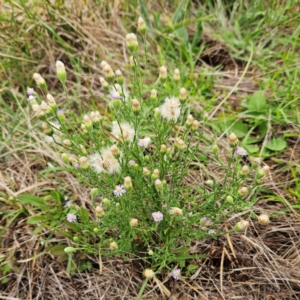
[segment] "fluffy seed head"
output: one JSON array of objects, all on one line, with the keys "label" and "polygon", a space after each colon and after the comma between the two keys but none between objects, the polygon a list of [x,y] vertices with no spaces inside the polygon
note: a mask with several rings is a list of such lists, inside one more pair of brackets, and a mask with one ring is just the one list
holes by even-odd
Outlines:
[{"label": "fluffy seed head", "polygon": [[177,207],[172,207],[169,212],[171,215],[181,216],[183,213],[182,209],[181,209]]},{"label": "fluffy seed head", "polygon": [[128,142],[132,142],[134,138],[135,132],[134,128],[128,123],[126,122],[120,124],[120,127],[119,125],[115,120],[112,125],[112,129],[111,133],[117,138],[123,141]]},{"label": "fluffy seed head", "polygon": [[177,121],[177,120],[180,115],[180,111],[181,111],[180,107],[180,103],[179,99],[175,97],[170,97],[172,98],[166,98],[164,104],[159,107],[161,115],[169,121]]}]

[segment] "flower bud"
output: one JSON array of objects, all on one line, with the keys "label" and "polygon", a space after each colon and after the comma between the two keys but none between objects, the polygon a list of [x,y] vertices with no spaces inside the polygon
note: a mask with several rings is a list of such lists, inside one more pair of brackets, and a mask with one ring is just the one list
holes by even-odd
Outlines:
[{"label": "flower bud", "polygon": [[74,252],[78,250],[72,247],[66,247],[65,249],[64,247],[64,252],[68,254],[72,254]]},{"label": "flower bud", "polygon": [[56,70],[58,79],[60,80],[62,84],[65,84],[66,80],[66,72],[64,64],[60,61],[58,61],[60,60],[56,61]]},{"label": "flower bud", "polygon": [[92,188],[90,192],[91,197],[94,198],[98,195],[99,191],[97,188]]},{"label": "flower bud", "polygon": [[80,128],[82,132],[87,133],[87,130],[84,124],[81,124]]},{"label": "flower bud", "polygon": [[97,217],[102,217],[105,213],[102,207],[100,206],[96,206],[95,211]]},{"label": "flower bud", "polygon": [[40,105],[40,109],[45,113],[48,114],[52,111],[51,110],[48,104],[44,101],[42,101]]},{"label": "flower bud", "polygon": [[150,99],[153,100],[157,99],[157,95],[158,93],[156,89],[152,89],[151,92]]},{"label": "flower bud", "polygon": [[72,144],[70,140],[66,139],[64,140],[62,141],[64,142],[62,142],[64,146],[68,147],[72,146]]},{"label": "flower bud", "polygon": [[118,247],[117,243],[113,241],[113,242],[110,243],[110,249],[113,250],[119,249],[118,248]]},{"label": "flower bud", "polygon": [[152,256],[154,254],[153,251],[154,250],[149,250],[148,253],[149,256]]},{"label": "flower bud", "polygon": [[270,220],[269,221],[269,216],[265,214],[261,214],[258,218],[258,223],[262,225],[266,225],[268,224]]},{"label": "flower bud", "polygon": [[169,212],[171,215],[181,216],[183,213],[182,209],[181,209],[177,207],[172,207]]},{"label": "flower bud", "polygon": [[63,122],[65,121],[65,117],[64,110],[62,109],[58,109],[57,114],[60,121]]},{"label": "flower bud", "polygon": [[238,191],[239,195],[244,196],[248,193],[248,188],[246,187],[241,187]]},{"label": "flower bud", "polygon": [[187,116],[187,119],[185,123],[187,125],[185,126],[189,128],[190,127],[191,127],[192,124],[194,120],[194,118],[191,114]]},{"label": "flower bud", "polygon": [[162,144],[160,148],[160,153],[166,153],[167,149],[167,146],[163,144]]},{"label": "flower bud", "polygon": [[105,64],[103,68],[103,71],[107,80],[110,82],[113,82],[114,78],[114,73],[110,65],[109,64]]},{"label": "flower bud", "polygon": [[80,143],[79,147],[82,153],[82,154],[87,155],[87,151],[83,145],[81,144]]},{"label": "flower bud", "polygon": [[159,108],[157,106],[154,110],[154,116],[157,120],[161,115],[161,113]]},{"label": "flower bud", "polygon": [[206,112],[203,116],[203,121],[206,122],[209,118],[209,116]]},{"label": "flower bud", "polygon": [[158,169],[154,169],[151,177],[153,178],[151,179],[157,179],[159,177],[160,171]]},{"label": "flower bud", "polygon": [[130,56],[129,59],[129,63],[131,67],[134,67],[136,62],[133,56]]},{"label": "flower bud", "polygon": [[103,60],[102,62],[101,60],[100,67],[103,69],[106,64],[109,64],[107,62]]},{"label": "flower bud", "polygon": [[148,176],[150,173],[150,171],[146,168],[144,166],[143,170],[143,174],[144,176]]},{"label": "flower bud", "polygon": [[249,222],[245,220],[241,220],[240,222],[236,223],[236,224],[234,228],[235,231],[241,231],[247,228],[248,226],[249,228]]},{"label": "flower bud", "polygon": [[232,148],[233,148],[237,146],[238,144],[238,140],[237,136],[233,133],[232,133],[228,136],[229,144]]},{"label": "flower bud", "polygon": [[133,218],[131,219],[130,220],[130,226],[134,227],[138,226],[138,219]]},{"label": "flower bud", "polygon": [[250,171],[248,166],[246,165],[244,165],[241,170],[240,173],[242,176],[246,176],[249,172]]},{"label": "flower bud", "polygon": [[150,269],[145,269],[143,273],[144,277],[148,279],[152,279],[155,275],[155,273]]},{"label": "flower bud", "polygon": [[99,229],[95,227],[94,229],[93,227],[93,231],[95,234],[99,233]]},{"label": "flower bud", "polygon": [[159,69],[159,75],[160,79],[164,81],[165,79],[166,81],[167,75],[167,68],[165,66],[161,66]]},{"label": "flower bud", "polygon": [[102,77],[98,78],[100,79],[100,83],[104,90],[109,91],[109,85],[107,81]]},{"label": "flower bud", "polygon": [[259,170],[258,171],[256,174],[256,179],[258,180],[264,178],[265,174],[265,172],[263,168]]},{"label": "flower bud", "polygon": [[266,174],[267,173],[270,172],[270,167],[267,165],[263,166],[262,168]]},{"label": "flower bud", "polygon": [[116,145],[112,145],[110,148],[111,153],[112,153],[115,158],[119,158],[120,156],[120,150]]},{"label": "flower bud", "polygon": [[187,92],[185,88],[181,88],[179,92],[179,98],[181,103],[184,103],[187,97]]},{"label": "flower bud", "polygon": [[174,72],[174,76],[173,77],[175,81],[179,81],[180,79],[180,73],[179,69],[175,69]]},{"label": "flower bud", "polygon": [[69,164],[70,163],[68,154],[64,153],[61,155],[61,157],[64,163]]},{"label": "flower bud", "polygon": [[83,156],[79,158],[79,164],[81,169],[88,169],[90,165],[89,166],[89,161],[87,157]]},{"label": "flower bud", "polygon": [[138,29],[142,35],[145,35],[146,31],[146,24],[142,17],[139,17],[138,20]]},{"label": "flower bud", "polygon": [[124,81],[124,78],[122,73],[121,70],[119,70],[119,69],[115,71],[115,75],[117,82],[121,85],[123,85]]},{"label": "flower bud", "polygon": [[57,111],[57,104],[54,98],[51,94],[48,93],[46,96],[47,103],[49,106],[53,111]]},{"label": "flower bud", "polygon": [[213,186],[214,183],[213,180],[209,180],[211,179],[207,180],[206,179],[205,183],[210,186]]},{"label": "flower bud", "polygon": [[131,99],[132,109],[135,115],[136,113],[136,116],[139,112],[141,108],[140,102],[136,99],[132,99],[132,101]]},{"label": "flower bud", "polygon": [[130,33],[126,35],[126,41],[128,49],[132,52],[137,52],[138,50],[138,45],[139,47],[136,35],[134,33]]},{"label": "flower bud", "polygon": [[48,123],[43,122],[42,125],[42,129],[45,134],[49,136],[52,136],[53,135],[53,131],[51,127],[50,127]]},{"label": "flower bud", "polygon": [[231,196],[227,196],[225,200],[226,203],[233,204],[233,197]]},{"label": "flower bud", "polygon": [[184,149],[185,148],[185,144],[183,140],[180,138],[175,138],[174,143],[174,147],[180,150]]},{"label": "flower bud", "polygon": [[132,181],[131,177],[128,176],[124,178],[124,186],[126,190],[130,190],[132,187]]},{"label": "flower bud", "polygon": [[34,79],[36,83],[43,91],[47,91],[47,86],[45,81],[42,76],[38,73],[34,73],[32,79],[33,77],[33,81]]},{"label": "flower bud", "polygon": [[92,122],[89,116],[88,115],[84,115],[83,120],[83,124],[84,122],[85,127],[87,130],[91,130],[92,128]]},{"label": "flower bud", "polygon": [[155,184],[155,188],[158,190],[161,190],[163,188],[162,181],[160,179],[156,179],[154,183]]},{"label": "flower bud", "polygon": [[215,154],[217,154],[219,150],[219,148],[216,144],[212,146],[212,152]]},{"label": "flower bud", "polygon": [[80,242],[80,238],[78,236],[74,236],[73,239],[73,241],[77,243]]},{"label": "flower bud", "polygon": [[199,122],[196,120],[194,120],[192,124],[192,128],[191,126],[192,131],[197,131],[197,130],[199,127]]},{"label": "flower bud", "polygon": [[109,199],[105,198],[102,200],[102,201],[104,205],[108,207],[109,205],[110,207],[111,203]]},{"label": "flower bud", "polygon": [[209,220],[207,217],[202,217],[200,220],[200,225],[202,225],[202,226],[206,224]]},{"label": "flower bud", "polygon": [[99,111],[92,111],[89,116],[89,117],[93,124],[98,124],[100,121],[101,116],[100,115]]}]

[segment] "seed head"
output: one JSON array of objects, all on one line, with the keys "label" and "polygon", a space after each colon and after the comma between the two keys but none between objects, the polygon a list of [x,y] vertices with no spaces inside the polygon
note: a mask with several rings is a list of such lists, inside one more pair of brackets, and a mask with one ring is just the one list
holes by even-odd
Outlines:
[{"label": "seed head", "polygon": [[183,212],[182,209],[181,209],[177,207],[172,207],[169,212],[171,215],[180,216],[184,213]]}]

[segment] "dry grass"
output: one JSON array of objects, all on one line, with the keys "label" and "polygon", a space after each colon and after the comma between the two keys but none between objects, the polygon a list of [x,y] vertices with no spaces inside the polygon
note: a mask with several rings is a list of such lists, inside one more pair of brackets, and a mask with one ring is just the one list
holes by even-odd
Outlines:
[{"label": "dry grass", "polygon": [[[22,86],[27,84],[33,71],[42,73],[48,79],[50,91],[55,91],[58,85],[54,67],[56,58],[66,62],[69,76],[68,88],[77,92],[73,100],[85,102],[91,99],[100,99],[99,82],[99,64],[102,59],[109,60],[113,67],[121,67],[127,60],[124,38],[126,31],[121,20],[130,17],[131,12],[122,10],[122,1],[102,1],[97,9],[93,9],[92,1],[70,1],[70,7],[57,10],[49,6],[47,11],[44,3],[33,8],[34,18],[28,18],[23,7],[16,1],[12,1],[13,5],[6,3],[2,4],[2,12],[10,14],[13,6],[17,22],[14,30],[3,23],[0,26],[3,30],[0,36],[4,42],[1,54],[9,53],[13,48],[11,56],[17,57],[19,75],[16,76],[16,62],[7,59],[6,63],[11,63],[11,70],[1,70],[0,79],[6,79],[13,88],[3,87],[2,93],[9,89],[16,99],[24,99]],[[262,227],[255,222],[244,234],[234,234],[216,239],[207,239],[195,242],[191,252],[205,254],[206,258],[193,261],[199,267],[191,276],[175,282],[167,272],[157,276],[155,280],[149,282],[144,293],[143,299],[244,299],[287,300],[300,298],[300,226],[299,215],[291,213],[272,218],[268,226]],[[23,214],[10,224],[1,239],[2,247],[0,257],[6,257],[5,263],[13,263],[13,268],[7,283],[0,286],[0,299],[34,299],[38,300],[55,299],[135,299],[142,284],[142,272],[145,266],[138,260],[124,261],[120,258],[109,258],[89,257],[93,264],[92,272],[82,272],[70,277],[65,270],[66,262],[46,252],[43,240],[52,233],[46,231],[39,234],[33,234],[34,227],[27,224]],[[5,113],[1,118],[1,130],[5,143],[1,143],[0,191],[9,196],[15,196],[24,192],[38,194],[43,190],[55,189],[59,187],[68,194],[76,194],[79,205],[89,207],[88,192],[68,173],[60,172],[58,177],[48,174],[40,175],[40,171],[46,168],[49,162],[62,163],[60,156],[32,127],[28,109],[12,102],[11,107],[19,112],[20,121],[14,135],[10,136],[11,128],[3,123],[9,121],[11,116]],[[287,195],[284,188],[288,187],[290,181],[288,175],[276,172],[276,166],[270,161],[273,173],[264,187],[271,189],[278,195]],[[232,88],[239,75],[240,66],[227,55],[226,60],[231,63],[228,69],[232,72],[223,72],[217,73],[227,79],[217,85],[218,90]],[[286,162],[299,160],[299,140],[292,141],[290,150],[281,159]],[[202,58],[208,62],[207,57],[222,59],[219,50],[224,54],[224,46],[220,44],[212,44]],[[271,214],[282,209],[284,205],[265,202],[255,207],[256,212],[266,212]],[[237,98],[240,92],[252,93],[256,89],[255,82],[250,78],[246,78],[232,98]],[[1,196],[1,211],[12,212],[20,208]],[[9,40],[16,32],[23,33],[18,36],[18,47],[13,47]],[[45,23],[54,29],[59,39],[54,37],[50,30],[45,27]],[[206,174],[198,174],[199,181],[203,182]],[[55,236],[51,242],[57,243],[61,237]],[[8,223],[5,219],[1,224],[1,230]],[[57,98],[60,103],[64,103],[65,98]],[[223,226],[231,227],[234,220]],[[210,166],[214,174],[215,165]],[[81,65],[78,71],[73,67]],[[29,9],[33,3],[28,2]],[[106,15],[99,12],[108,11]],[[80,72],[81,68],[87,72]]]}]

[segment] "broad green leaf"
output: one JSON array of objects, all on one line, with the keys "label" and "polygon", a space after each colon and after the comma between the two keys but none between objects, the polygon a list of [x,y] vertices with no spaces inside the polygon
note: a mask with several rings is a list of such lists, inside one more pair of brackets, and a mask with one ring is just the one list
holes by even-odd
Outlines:
[{"label": "broad green leaf", "polygon": [[275,151],[281,151],[287,147],[287,143],[284,139],[280,137],[281,138],[274,138],[270,141],[266,143],[265,147],[270,150]]},{"label": "broad green leaf", "polygon": [[47,252],[48,251],[53,255],[57,256],[67,254],[64,251],[64,249],[68,246],[66,245],[58,245],[54,246],[51,246],[47,248]]},{"label": "broad green leaf", "polygon": [[258,145],[246,145],[244,146],[248,152],[252,154],[255,153],[259,152],[260,148],[259,149]]},{"label": "broad green leaf", "polygon": [[251,97],[248,104],[248,109],[252,111],[259,112],[264,112],[267,107],[266,99],[265,98],[262,92],[263,91],[256,91]]},{"label": "broad green leaf", "polygon": [[31,194],[22,194],[17,197],[18,201],[19,199],[22,203],[27,204],[29,204],[35,206],[43,208],[48,208],[48,207],[43,201],[43,200]]}]

